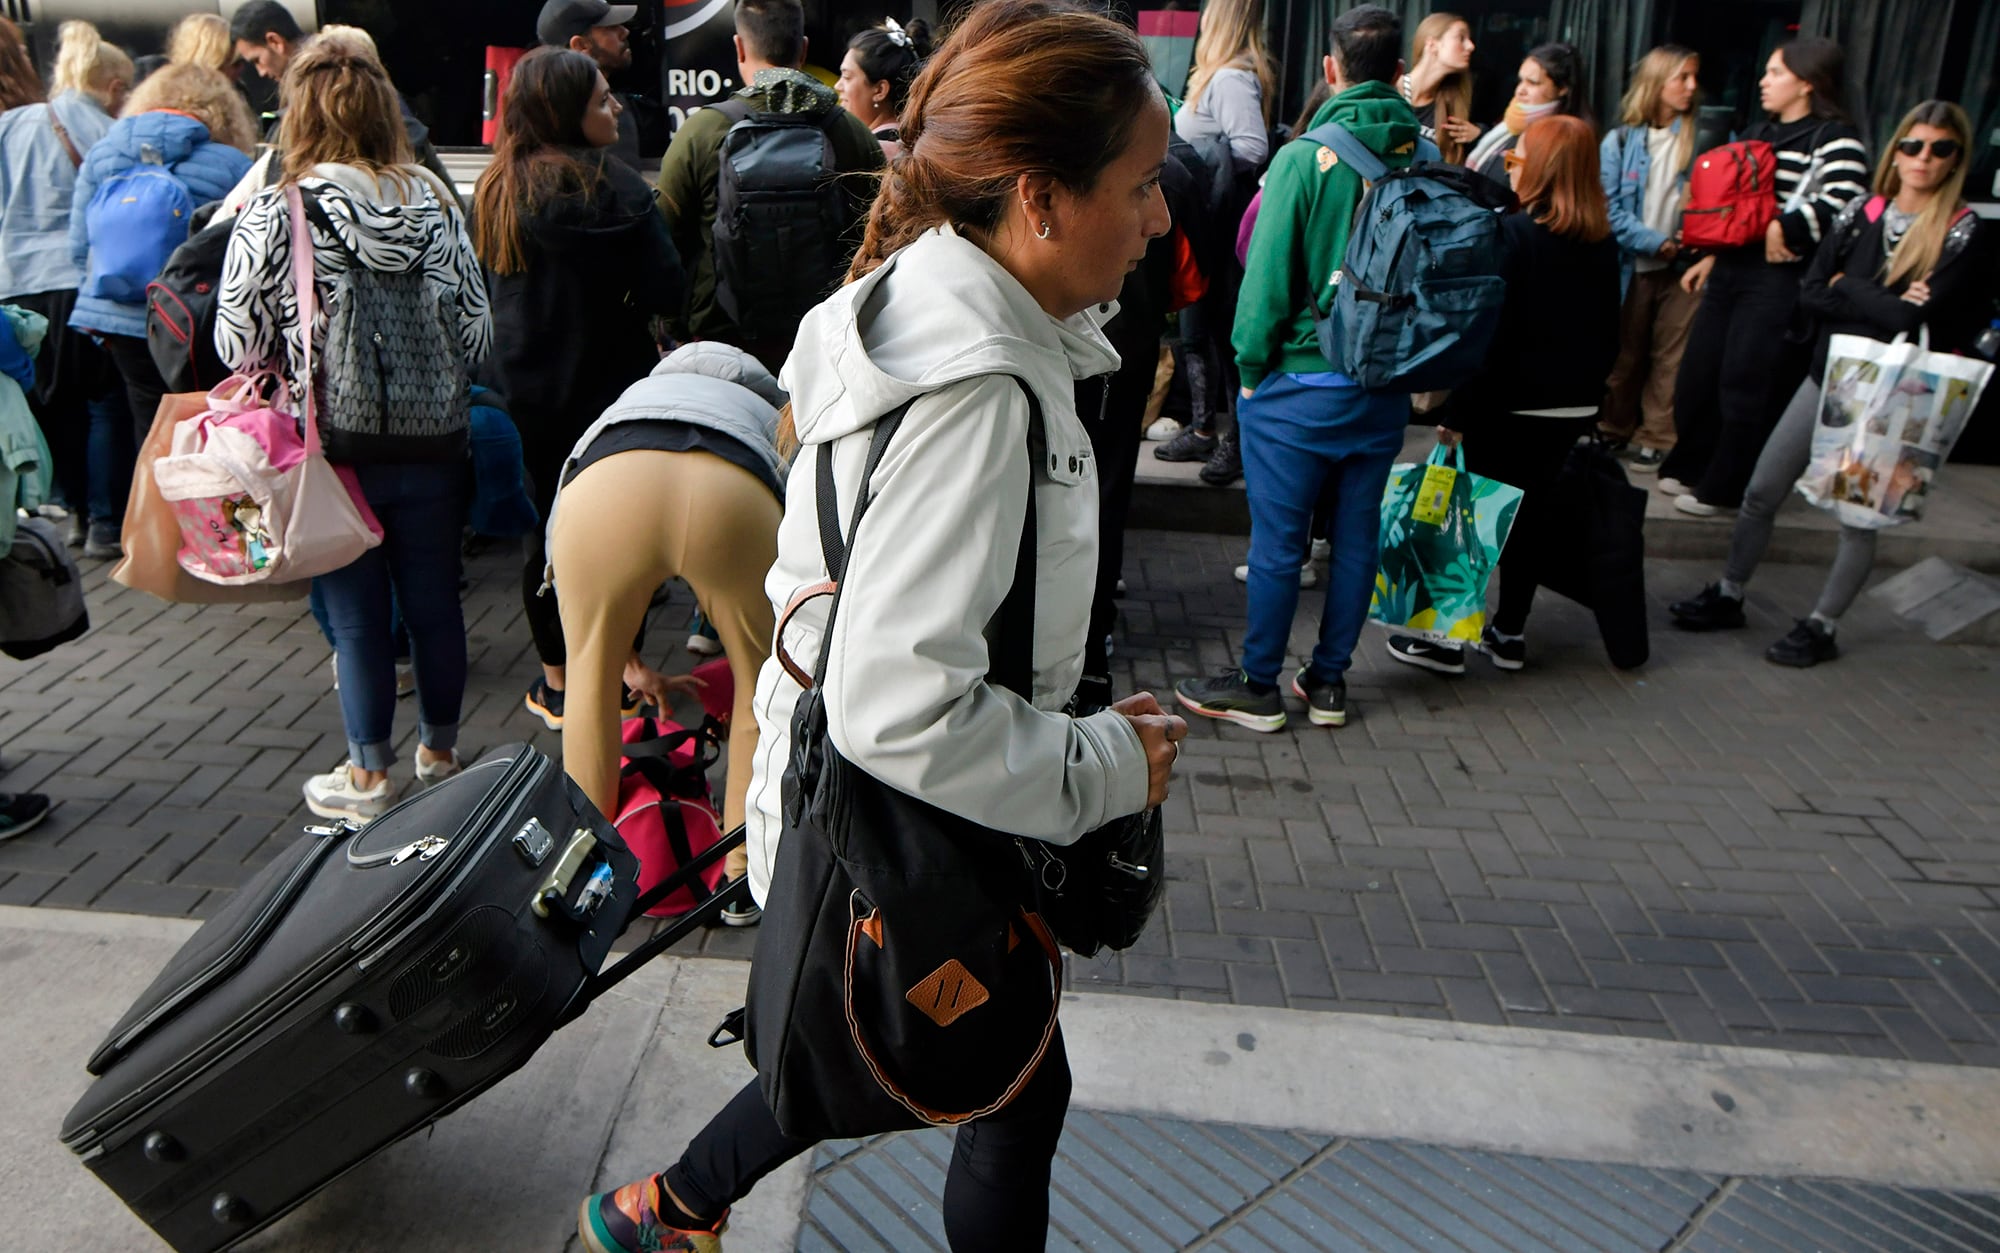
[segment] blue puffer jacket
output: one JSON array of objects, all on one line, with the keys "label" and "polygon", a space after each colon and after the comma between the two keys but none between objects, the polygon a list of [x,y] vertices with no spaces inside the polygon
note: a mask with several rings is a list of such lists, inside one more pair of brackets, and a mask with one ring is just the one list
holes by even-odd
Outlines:
[{"label": "blue puffer jacket", "polygon": [[[1644,220],[1644,199],[1650,173],[1650,155],[1644,126],[1617,126],[1607,133],[1600,148],[1600,179],[1607,197],[1610,223],[1621,252],[1621,291],[1630,284],[1635,256],[1655,256],[1670,236],[1647,227]],[[1677,118],[1670,126],[1677,133],[1680,127],[1691,123],[1689,118]],[[1683,171],[1679,177],[1684,185],[1688,174]]]},{"label": "blue puffer jacket", "polygon": [[[252,160],[242,152],[212,140],[204,123],[183,114],[156,110],[119,120],[87,154],[78,174],[69,225],[70,254],[79,268],[87,273],[90,246],[86,210],[99,184],[139,164],[147,148],[186,186],[195,206],[221,199],[248,172]],[[72,328],[137,337],[146,335],[146,311],[143,304],[124,304],[80,294],[69,324]]]},{"label": "blue puffer jacket", "polygon": [[71,90],[46,103],[23,105],[0,114],[0,299],[78,288],[82,276],[70,257],[67,235],[77,169],[51,123],[51,115],[58,117],[81,155],[103,137],[113,122],[93,97]]}]

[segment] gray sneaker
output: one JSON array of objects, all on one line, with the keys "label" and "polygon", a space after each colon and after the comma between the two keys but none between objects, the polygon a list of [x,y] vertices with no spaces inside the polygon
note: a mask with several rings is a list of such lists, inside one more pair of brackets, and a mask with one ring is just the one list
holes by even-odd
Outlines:
[{"label": "gray sneaker", "polygon": [[1287,717],[1282,698],[1276,687],[1260,694],[1250,686],[1247,676],[1239,670],[1231,669],[1209,678],[1182,680],[1175,688],[1178,703],[1190,711],[1204,716],[1233,722],[1259,732],[1276,732],[1285,726]]}]

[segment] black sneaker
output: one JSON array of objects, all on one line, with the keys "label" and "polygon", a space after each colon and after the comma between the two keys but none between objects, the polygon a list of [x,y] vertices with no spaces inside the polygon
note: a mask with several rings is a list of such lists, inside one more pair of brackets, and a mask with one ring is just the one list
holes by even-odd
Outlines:
[{"label": "black sneaker", "polygon": [[544,677],[537,677],[531,684],[524,697],[525,707],[532,713],[539,717],[550,730],[560,731],[563,725],[564,690],[550,688]]},{"label": "black sneaker", "polygon": [[1767,660],[1776,664],[1798,668],[1808,668],[1839,657],[1839,651],[1833,630],[1816,619],[1810,618],[1798,621],[1791,632],[1768,648],[1765,655]]},{"label": "black sneaker", "polygon": [[1346,702],[1346,690],[1344,680],[1323,681],[1315,678],[1307,667],[1302,667],[1295,676],[1292,686],[1293,693],[1307,703],[1309,720],[1313,725],[1343,727],[1347,719]]},{"label": "black sneaker", "polygon": [[1388,653],[1395,659],[1404,663],[1448,675],[1462,675],[1465,671],[1465,650],[1463,646],[1449,646],[1413,637],[1394,636],[1387,643]]},{"label": "black sneaker", "polygon": [[35,793],[0,793],[0,840],[7,840],[24,833],[37,825],[47,817],[51,809],[51,802],[46,795]]},{"label": "black sneaker", "polygon": [[1525,639],[1502,640],[1489,625],[1484,631],[1478,649],[1487,655],[1498,669],[1508,671],[1520,671],[1525,665]]},{"label": "black sneaker", "polygon": [[1153,450],[1157,459],[1170,462],[1206,462],[1214,453],[1218,442],[1216,437],[1190,426]]},{"label": "black sneaker", "polygon": [[1243,478],[1243,468],[1237,437],[1232,433],[1218,438],[1213,452],[1198,474],[1199,479],[1207,485],[1221,487],[1228,486]]},{"label": "black sneaker", "polygon": [[1700,631],[1743,628],[1746,624],[1742,598],[1724,595],[1719,584],[1709,584],[1694,597],[1672,603],[1668,608],[1675,625],[1683,630]]},{"label": "black sneaker", "polygon": [[1239,670],[1231,669],[1209,678],[1182,680],[1175,688],[1177,700],[1181,706],[1199,715],[1233,722],[1259,732],[1276,732],[1285,726],[1287,717],[1281,695],[1275,687],[1263,693],[1256,692],[1250,685],[1247,676]]}]

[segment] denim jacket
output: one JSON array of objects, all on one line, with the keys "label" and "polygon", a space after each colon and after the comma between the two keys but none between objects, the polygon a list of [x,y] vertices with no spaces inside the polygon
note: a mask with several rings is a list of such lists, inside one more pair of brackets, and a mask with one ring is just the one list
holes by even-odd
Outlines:
[{"label": "denim jacket", "polygon": [[105,134],[113,122],[92,96],[69,90],[50,102],[19,106],[0,115],[0,299],[74,289],[81,285],[83,274],[71,255],[67,240],[77,169],[51,123],[51,112],[61,121],[80,155],[88,152]]},{"label": "denim jacket", "polygon": [[[1630,284],[1635,257],[1655,255],[1671,236],[1647,227],[1644,220],[1644,201],[1650,170],[1650,155],[1644,127],[1628,125],[1613,128],[1602,141],[1600,155],[1600,177],[1607,199],[1611,227],[1621,252],[1621,292]],[[1674,131],[1691,122],[1689,118],[1677,118],[1669,128]],[[1684,186],[1688,175],[1684,170],[1679,178]]]},{"label": "denim jacket", "polygon": [[[68,230],[69,253],[79,270],[87,273],[90,244],[86,210],[99,185],[139,164],[148,148],[186,187],[195,206],[222,199],[250,169],[252,161],[245,153],[211,139],[206,125],[181,113],[158,110],[119,119],[87,154],[77,175]],[[80,294],[69,323],[72,328],[143,338],[146,334],[146,306],[125,304]]]}]

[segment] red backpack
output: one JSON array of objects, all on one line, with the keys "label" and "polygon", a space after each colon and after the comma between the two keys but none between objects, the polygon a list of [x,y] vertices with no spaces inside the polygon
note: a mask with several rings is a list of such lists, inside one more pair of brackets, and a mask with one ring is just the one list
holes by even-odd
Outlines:
[{"label": "red backpack", "polygon": [[[621,726],[624,751],[614,825],[639,862],[638,886],[642,894],[719,842],[722,837],[719,809],[707,778],[708,769],[720,758],[723,730],[714,719],[705,717],[700,728],[687,729],[667,719],[629,718]],[[675,892],[647,912],[652,917],[676,917],[693,909],[722,886],[725,878],[725,863],[718,861],[694,884]]]},{"label": "red backpack", "polygon": [[1745,247],[1761,240],[1778,214],[1775,177],[1778,165],[1773,145],[1759,139],[1732,142],[1698,155],[1692,165],[1684,208],[1681,241],[1683,247],[1716,249]]}]

